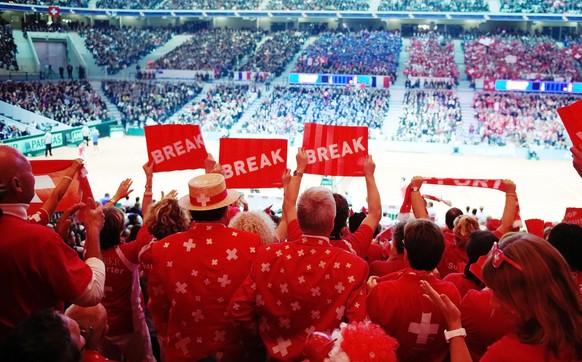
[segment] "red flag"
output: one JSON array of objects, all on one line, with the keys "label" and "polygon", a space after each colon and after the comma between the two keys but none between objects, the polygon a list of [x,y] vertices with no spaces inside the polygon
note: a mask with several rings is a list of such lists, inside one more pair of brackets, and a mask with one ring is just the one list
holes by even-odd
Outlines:
[{"label": "red flag", "polygon": [[307,123],[304,128],[303,147],[306,151],[308,158],[308,165],[305,172],[311,174],[334,176],[363,176],[363,166],[368,153],[368,127],[338,126]]},{"label": "red flag", "polygon": [[535,235],[539,237],[544,238],[544,233],[545,221],[540,219],[528,219],[523,222],[525,222],[528,233]]},{"label": "red flag", "polygon": [[564,125],[572,142],[575,147],[582,143],[582,100],[578,100],[578,101],[568,106],[559,108],[557,110]]},{"label": "red flag", "polygon": [[567,207],[564,217],[562,221],[562,222],[567,223],[575,224],[581,226],[582,226],[582,208]]},{"label": "red flag", "polygon": [[[73,160],[31,160],[32,171],[35,177],[35,195],[27,211],[28,215],[32,215],[38,211],[42,205],[50,196],[54,189],[64,177],[67,169],[72,165]],[[86,176],[87,172],[83,167],[73,178],[67,191],[56,208],[56,212],[61,212],[82,201],[86,202],[87,198],[93,197],[90,185]]]},{"label": "red flag", "polygon": [[147,146],[149,161],[154,161],[154,172],[204,168],[204,162],[207,156],[207,153],[199,125],[156,125],[154,126],[147,126],[144,128]]},{"label": "red flag", "polygon": [[60,8],[57,6],[48,6],[48,15],[54,18],[60,16]]},{"label": "red flag", "polygon": [[225,171],[225,179],[228,188],[265,188],[282,187],[282,181],[281,177],[286,168],[287,154],[287,145],[288,141],[283,139],[252,139],[230,138],[220,138],[220,149],[219,162]]}]

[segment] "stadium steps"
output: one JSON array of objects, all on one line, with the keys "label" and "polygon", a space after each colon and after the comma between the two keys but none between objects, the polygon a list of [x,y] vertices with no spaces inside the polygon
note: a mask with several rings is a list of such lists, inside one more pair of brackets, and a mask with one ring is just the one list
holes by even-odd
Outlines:
[{"label": "stadium steps", "polygon": [[[148,62],[154,62],[168,53],[172,51],[193,37],[189,34],[178,34],[180,35],[175,35],[167,42],[162,46],[155,49],[149,54],[139,60],[138,63],[141,67],[142,70],[147,69]],[[136,72],[135,65],[132,65],[127,68],[119,72],[116,76],[123,77],[128,77],[135,78]]]},{"label": "stadium steps", "polygon": [[469,89],[467,90],[457,90],[457,95],[460,103],[462,120],[462,125],[461,129],[457,133],[458,138],[468,140],[470,137],[470,133],[469,131],[472,124],[476,133],[478,126],[478,122],[474,116],[473,101],[474,91]]},{"label": "stadium steps", "polygon": [[104,68],[97,65],[95,59],[93,55],[90,51],[85,45],[85,38],[80,35],[76,32],[69,32],[69,36],[73,45],[76,49],[78,54],[83,58],[83,60],[87,66],[86,73],[87,71],[87,77],[90,78],[101,77],[105,75]]},{"label": "stadium steps", "polygon": [[389,111],[383,124],[382,131],[385,139],[391,139],[396,134],[403,108],[404,95],[406,91],[405,86],[405,77],[403,73],[405,68],[408,63],[410,57],[406,49],[410,44],[410,38],[402,38],[402,48],[399,54],[397,72],[397,80],[391,85],[390,90]]},{"label": "stadium steps", "polygon": [[113,104],[105,94],[102,89],[102,83],[99,81],[90,81],[91,86],[93,89],[100,97],[105,103],[109,114],[109,120],[115,120],[121,123],[122,115],[117,106]]},{"label": "stadium steps", "polygon": [[23,32],[20,30],[13,30],[13,35],[14,39],[17,49],[16,59],[19,66],[19,72],[38,72],[37,66],[35,64],[34,60],[36,51],[34,49],[31,43],[28,39],[23,36]]},{"label": "stadium steps", "polygon": [[462,46],[462,41],[458,39],[453,40],[454,48],[454,60],[457,66],[459,73],[459,81],[458,79],[459,84],[457,90],[470,90],[470,83],[467,79],[466,74],[466,67],[464,61],[464,52]]},{"label": "stadium steps", "polygon": [[[307,38],[302,47],[288,63],[285,69],[279,77],[275,78],[272,82],[272,84],[277,85],[288,85],[289,74],[291,73],[296,64],[298,59],[303,52],[307,49],[307,47],[315,43],[318,38],[317,36],[311,36]],[[270,95],[270,92],[266,92],[262,98],[266,97],[266,96]]]}]

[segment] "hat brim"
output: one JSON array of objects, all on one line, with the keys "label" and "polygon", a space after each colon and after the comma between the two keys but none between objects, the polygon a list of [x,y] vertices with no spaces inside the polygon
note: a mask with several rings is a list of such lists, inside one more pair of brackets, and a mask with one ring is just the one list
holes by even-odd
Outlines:
[{"label": "hat brim", "polygon": [[237,200],[241,196],[240,192],[233,190],[228,189],[226,198],[220,202],[215,204],[209,204],[205,206],[199,206],[191,204],[189,195],[183,196],[185,197],[180,198],[178,202],[180,207],[184,209],[196,211],[201,211],[212,210],[227,206],[231,204]]}]

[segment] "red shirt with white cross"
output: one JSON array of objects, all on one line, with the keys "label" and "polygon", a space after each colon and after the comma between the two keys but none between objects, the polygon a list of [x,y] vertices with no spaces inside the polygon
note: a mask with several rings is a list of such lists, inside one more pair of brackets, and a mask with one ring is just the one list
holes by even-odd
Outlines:
[{"label": "red shirt with white cross", "polygon": [[[301,358],[306,337],[315,331],[330,333],[345,321],[362,321],[366,315],[366,306],[365,285],[368,273],[367,263],[357,256],[331,245],[326,237],[304,235],[298,240],[265,246],[259,250],[249,276],[231,300],[229,311],[237,321],[249,323],[258,318],[260,335],[272,361],[294,361]],[[298,226],[294,219],[289,225],[290,229]]]},{"label": "red shirt with white cross", "polygon": [[236,324],[228,314],[227,307],[232,295],[236,291],[247,275],[256,252],[260,245],[260,240],[258,235],[230,228],[218,223],[194,223],[188,231],[171,235],[151,245],[152,268],[150,272],[148,284],[149,300],[148,306],[154,323],[160,337],[167,361],[194,361],[211,356],[220,361],[254,360],[247,352],[255,353],[258,340],[249,335],[247,330]]},{"label": "red shirt with white cross", "polygon": [[449,346],[446,342],[443,333],[447,326],[446,322],[441,313],[433,303],[423,296],[425,292],[421,289],[420,281],[425,280],[440,294],[446,294],[457,307],[460,302],[460,295],[455,285],[438,279],[429,272],[418,271],[408,268],[398,279],[389,281],[380,282],[370,293],[367,299],[367,308],[369,317],[371,321],[382,326],[389,335],[397,339],[400,345],[397,351],[399,361],[443,361],[449,352]]}]

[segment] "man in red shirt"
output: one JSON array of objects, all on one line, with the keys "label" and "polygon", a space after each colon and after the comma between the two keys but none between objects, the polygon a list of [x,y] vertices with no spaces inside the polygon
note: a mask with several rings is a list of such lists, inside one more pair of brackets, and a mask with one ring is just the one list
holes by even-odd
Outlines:
[{"label": "man in red shirt", "polygon": [[0,289],[0,345],[11,329],[35,310],[52,307],[59,311],[63,311],[65,301],[84,306],[90,306],[99,303],[104,293],[105,270],[99,245],[99,234],[103,224],[103,214],[101,208],[89,204],[85,213],[85,225],[87,233],[85,248],[85,262],[81,261],[76,252],[72,249],[53,231],[45,226],[31,224],[27,219],[26,209],[34,196],[35,182],[30,163],[22,154],[12,147],[0,145],[0,274],[3,278]]},{"label": "man in red shirt", "polygon": [[424,219],[410,220],[405,227],[404,238],[405,247],[410,264],[410,268],[404,269],[398,279],[380,282],[373,288],[367,299],[368,314],[371,321],[382,326],[388,334],[397,339],[400,345],[398,352],[398,359],[403,362],[410,361],[442,361],[447,355],[449,350],[442,333],[447,325],[445,320],[437,307],[423,296],[424,292],[421,288],[420,281],[425,280],[440,294],[445,294],[458,306],[460,302],[460,296],[455,284],[439,280],[432,272],[439,262],[444,250],[444,240],[441,230],[434,222]]},{"label": "man in red shirt", "polygon": [[148,305],[160,342],[161,349],[166,361],[194,361],[210,358],[223,361],[257,361],[257,339],[250,335],[233,321],[226,311],[229,301],[248,273],[255,254],[261,243],[258,235],[227,227],[228,220],[227,207],[240,197],[240,192],[226,189],[223,175],[212,173],[195,177],[189,181],[189,194],[178,201],[180,206],[190,211],[193,221],[189,230],[166,237],[153,244],[151,248],[151,268],[148,285],[149,301]]},{"label": "man in red shirt", "polygon": [[[271,361],[294,361],[302,358],[305,339],[316,330],[330,333],[344,321],[361,321],[366,317],[365,294],[365,284],[368,273],[367,263],[357,256],[330,244],[329,236],[334,224],[336,208],[332,193],[327,188],[317,187],[307,189],[296,204],[302,175],[307,165],[307,155],[300,147],[297,157],[297,168],[292,177],[289,169],[284,176],[285,191],[283,214],[288,224],[290,235],[298,235],[298,239],[283,243],[269,245],[258,250],[256,259],[247,278],[231,300],[229,310],[237,321],[249,324],[258,319],[259,332]],[[367,180],[373,180],[375,165],[369,155],[364,167]]]}]

